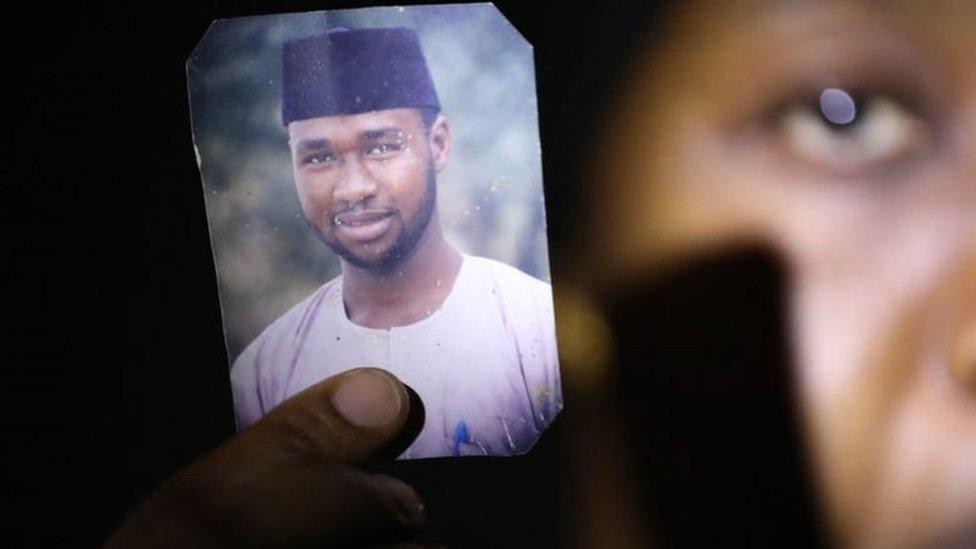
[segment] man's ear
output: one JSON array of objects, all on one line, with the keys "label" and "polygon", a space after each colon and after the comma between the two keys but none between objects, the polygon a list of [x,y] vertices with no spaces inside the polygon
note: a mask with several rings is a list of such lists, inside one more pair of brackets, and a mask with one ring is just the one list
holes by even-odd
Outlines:
[{"label": "man's ear", "polygon": [[428,139],[434,166],[439,173],[447,164],[452,144],[452,139],[450,129],[444,116],[440,113],[430,127]]}]

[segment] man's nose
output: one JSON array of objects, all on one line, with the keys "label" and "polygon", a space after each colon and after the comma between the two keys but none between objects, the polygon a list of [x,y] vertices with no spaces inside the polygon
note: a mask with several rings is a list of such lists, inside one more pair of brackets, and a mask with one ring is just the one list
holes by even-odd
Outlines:
[{"label": "man's nose", "polygon": [[360,158],[353,154],[344,156],[340,165],[339,176],[333,192],[335,200],[352,204],[366,200],[375,195],[378,186],[377,182]]}]

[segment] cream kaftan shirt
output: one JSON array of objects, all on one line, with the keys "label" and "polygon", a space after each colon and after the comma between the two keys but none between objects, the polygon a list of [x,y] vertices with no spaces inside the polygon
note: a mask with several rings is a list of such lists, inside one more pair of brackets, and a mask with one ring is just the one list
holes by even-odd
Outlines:
[{"label": "cream kaftan shirt", "polygon": [[526,452],[562,407],[551,286],[501,262],[466,254],[452,290],[440,308],[415,324],[387,329],[373,329],[354,324],[347,318],[343,304],[341,276],[332,280],[270,325],[235,361],[231,375],[238,428],[245,428],[284,400],[322,379],[355,367],[374,366],[390,371],[417,392],[425,404],[426,420],[419,437],[401,457],[412,458],[460,455],[508,455]]}]

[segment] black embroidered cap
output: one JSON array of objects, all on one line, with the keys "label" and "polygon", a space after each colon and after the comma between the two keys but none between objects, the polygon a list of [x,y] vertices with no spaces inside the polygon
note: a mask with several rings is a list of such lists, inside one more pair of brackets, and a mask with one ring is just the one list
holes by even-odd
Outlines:
[{"label": "black embroidered cap", "polygon": [[408,27],[363,29],[335,29],[325,34],[286,42],[283,51],[283,77],[282,120],[285,125],[296,120],[327,116],[352,114],[403,107],[440,109],[440,103],[416,34]]}]

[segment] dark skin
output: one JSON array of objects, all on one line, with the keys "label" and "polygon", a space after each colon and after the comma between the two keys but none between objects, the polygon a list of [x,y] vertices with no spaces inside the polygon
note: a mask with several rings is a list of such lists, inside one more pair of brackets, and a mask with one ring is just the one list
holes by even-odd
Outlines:
[{"label": "dark skin", "polygon": [[[596,292],[637,282],[642,274],[745,243],[760,243],[776,251],[789,264],[788,311],[798,402],[827,521],[838,544],[856,547],[927,547],[976,523],[976,346],[972,293],[976,258],[976,91],[976,2],[953,0],[875,2],[858,0],[802,1],[700,1],[676,3],[660,33],[649,34],[600,150],[605,153],[592,179],[602,181],[594,190],[593,254],[585,264]],[[853,126],[832,125],[822,113],[820,95],[828,89],[845,89],[859,100],[860,115]],[[954,288],[959,298],[939,298]]]},{"label": "dark skin", "polygon": [[410,442],[396,439],[408,426],[411,410],[407,389],[395,377],[380,369],[360,368],[331,377],[292,397],[245,431],[171,477],[131,513],[104,546],[109,547],[271,547],[409,545],[426,519],[423,503],[411,487],[392,477],[367,473],[357,467],[367,462],[389,457],[392,446]]},{"label": "dark skin", "polygon": [[[451,133],[444,117],[439,115],[427,129],[417,108],[399,108],[351,115],[322,117],[292,122],[288,127],[296,187],[305,218],[325,243],[340,255],[343,274],[343,296],[348,316],[354,323],[373,328],[387,328],[415,323],[439,308],[449,293],[461,265],[461,255],[444,239],[431,194],[434,174],[446,167],[451,147]],[[411,247],[402,245],[403,240],[412,241],[410,235],[417,236]]]},{"label": "dark skin", "polygon": [[[423,503],[411,487],[391,477],[363,472],[361,465],[397,456],[416,434],[407,420],[417,417],[405,387],[392,375],[380,369],[360,368],[323,380],[281,404],[257,423],[167,480],[119,526],[106,547],[200,547],[409,546],[426,519]],[[431,202],[434,173],[445,167],[450,147],[450,131],[441,115],[427,129],[417,109],[394,109],[354,115],[326,117],[292,122],[288,129],[297,191],[308,223],[342,258],[345,306],[350,319],[360,325],[385,328],[417,322],[443,303],[460,268],[461,256],[445,240]],[[385,261],[405,238],[413,232],[417,240]]]}]

